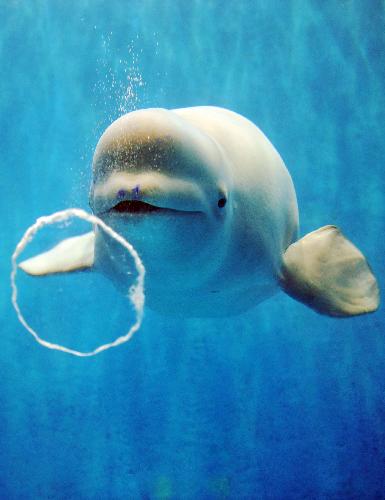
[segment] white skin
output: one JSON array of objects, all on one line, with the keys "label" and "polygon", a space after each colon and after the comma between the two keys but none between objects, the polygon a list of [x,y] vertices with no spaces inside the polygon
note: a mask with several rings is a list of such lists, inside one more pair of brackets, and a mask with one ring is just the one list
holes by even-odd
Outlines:
[{"label": "white skin", "polygon": [[[96,214],[134,245],[146,266],[146,297],[148,306],[164,312],[195,316],[219,316],[238,313],[251,307],[277,291],[283,252],[297,238],[298,214],[295,192],[290,176],[282,160],[272,145],[256,126],[236,113],[215,107],[197,107],[171,111],[160,109],[140,110],[124,116],[112,124],[101,137],[94,155],[94,176],[90,197],[90,205]],[[94,266],[109,276],[123,291],[128,289],[130,264],[123,249],[97,231]],[[139,201],[164,210],[132,211],[127,201]]]}]

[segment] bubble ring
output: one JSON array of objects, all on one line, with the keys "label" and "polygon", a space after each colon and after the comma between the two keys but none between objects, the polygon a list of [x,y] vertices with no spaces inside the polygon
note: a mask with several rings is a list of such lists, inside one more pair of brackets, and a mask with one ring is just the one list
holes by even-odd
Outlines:
[{"label": "bubble ring", "polygon": [[[86,357],[93,356],[112,347],[115,347],[124,343],[131,339],[134,334],[140,327],[143,319],[144,299],[144,286],[145,268],[135,248],[127,241],[99,218],[80,209],[75,208],[71,208],[66,210],[60,211],[47,216],[43,216],[37,219],[35,223],[27,229],[22,238],[17,245],[12,256],[11,287],[12,289],[12,303],[15,309],[18,319],[39,344],[47,348],[57,350],[81,357]],[[29,325],[22,314],[17,301],[17,294],[16,277],[18,265],[17,264],[17,259],[27,245],[31,242],[38,231],[44,226],[68,220],[75,217],[79,218],[98,226],[119,243],[129,252],[133,259],[138,273],[136,281],[130,288],[128,292],[128,296],[134,307],[136,316],[136,320],[129,330],[126,334],[117,338],[112,342],[103,344],[91,351],[85,352],[76,350],[57,344],[52,343],[40,338],[36,331]]]}]

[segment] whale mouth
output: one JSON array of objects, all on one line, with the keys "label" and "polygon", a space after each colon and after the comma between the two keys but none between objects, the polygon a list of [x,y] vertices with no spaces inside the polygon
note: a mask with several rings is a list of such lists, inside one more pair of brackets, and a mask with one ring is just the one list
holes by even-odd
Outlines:
[{"label": "whale mouth", "polygon": [[133,200],[125,200],[119,202],[110,209],[111,212],[122,213],[142,214],[143,213],[158,212],[163,210],[167,210],[141,201]]},{"label": "whale mouth", "polygon": [[129,214],[136,215],[147,214],[151,213],[164,214],[197,214],[203,212],[197,211],[190,211],[177,209],[167,208],[156,206],[142,201],[134,200],[122,200],[109,209],[108,212],[116,214]]}]

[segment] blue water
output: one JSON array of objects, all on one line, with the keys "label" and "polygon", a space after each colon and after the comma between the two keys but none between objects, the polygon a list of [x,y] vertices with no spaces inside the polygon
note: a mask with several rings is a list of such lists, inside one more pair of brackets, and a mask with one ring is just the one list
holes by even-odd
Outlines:
[{"label": "blue water", "polygon": [[[171,108],[206,104],[224,106],[247,116],[262,128],[281,153],[293,176],[299,201],[302,234],[328,223],[337,224],[365,253],[384,291],[385,219],[385,3],[380,0],[264,0],[229,2],[216,0],[44,1],[0,0],[0,55],[0,182],[0,284],[0,497],[6,499],[299,499],[385,499],[385,309],[372,315],[343,320],[328,319],[280,294],[240,317],[223,320],[179,320],[160,316],[146,309],[143,326],[130,343],[87,360],[40,348],[19,324],[10,302],[10,255],[26,228],[40,215],[73,206],[86,208],[92,153],[100,134],[109,123],[126,110],[154,106]],[[89,349],[124,332],[130,319],[124,315],[124,300],[109,284],[93,281],[89,275],[79,275],[35,281],[19,276],[20,299],[26,315],[44,337]]]}]

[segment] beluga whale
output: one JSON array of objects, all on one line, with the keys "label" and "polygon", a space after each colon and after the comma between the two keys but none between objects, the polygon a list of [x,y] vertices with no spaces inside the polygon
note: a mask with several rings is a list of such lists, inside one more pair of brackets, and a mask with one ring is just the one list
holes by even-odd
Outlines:
[{"label": "beluga whale", "polygon": [[[162,313],[192,317],[214,317],[240,314],[282,290],[319,313],[336,317],[345,317],[373,312],[379,307],[379,289],[375,276],[361,251],[334,225],[324,226],[299,238],[297,198],[291,177],[278,152],[259,128],[243,116],[223,108],[207,106],[171,110],[156,108],[133,111],[114,121],[101,136],[93,157],[93,176],[89,199],[90,206],[95,215],[130,242],[137,250],[146,268],[146,303],[149,308]],[[19,266],[32,276],[92,269],[107,275],[123,293],[127,293],[133,265],[124,249],[96,226],[92,232],[64,240],[50,250],[22,262]]]}]

